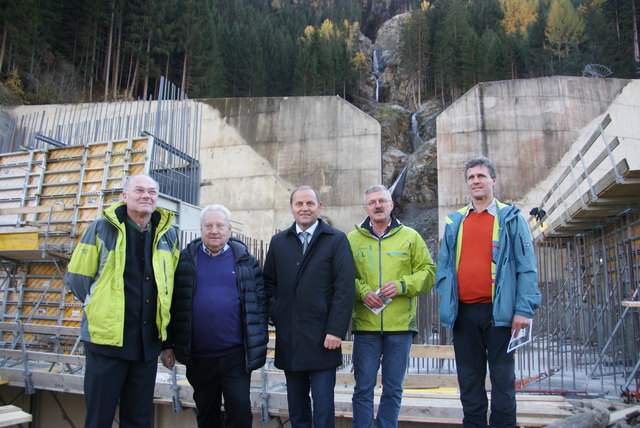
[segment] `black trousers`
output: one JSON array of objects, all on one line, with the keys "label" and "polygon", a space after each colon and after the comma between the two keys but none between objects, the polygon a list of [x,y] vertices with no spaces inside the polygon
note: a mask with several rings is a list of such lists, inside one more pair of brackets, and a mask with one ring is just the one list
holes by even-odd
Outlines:
[{"label": "black trousers", "polygon": [[488,364],[492,388],[491,393],[491,411],[489,423],[491,428],[511,428],[515,426],[516,420],[515,377],[514,352],[507,354],[506,350],[511,336],[511,327],[493,327],[492,322],[492,303],[464,304],[460,303],[457,318],[454,325],[453,338],[461,400],[464,414],[463,424],[465,428],[486,428],[488,403],[485,385],[486,370]]},{"label": "black trousers", "polygon": [[319,370],[303,371],[284,371],[287,383],[287,397],[290,419],[292,428],[333,428],[335,424],[334,392],[336,380],[336,368]]},{"label": "black trousers", "polygon": [[[252,418],[250,396],[250,373],[246,372],[246,367],[244,350],[240,350],[231,354],[219,357],[194,361],[186,367],[186,376],[193,389],[193,396],[197,410],[197,420],[199,428],[216,428],[220,427],[237,428],[252,428]],[[224,419],[221,411],[222,397],[224,397]]]},{"label": "black trousers", "polygon": [[152,420],[153,400],[157,368],[157,360],[153,359],[149,361],[131,361],[106,356],[92,352],[85,348],[86,363],[85,367],[84,388],[87,413],[85,423],[85,428],[111,428],[117,406],[120,405],[119,412],[120,428],[150,428]]}]

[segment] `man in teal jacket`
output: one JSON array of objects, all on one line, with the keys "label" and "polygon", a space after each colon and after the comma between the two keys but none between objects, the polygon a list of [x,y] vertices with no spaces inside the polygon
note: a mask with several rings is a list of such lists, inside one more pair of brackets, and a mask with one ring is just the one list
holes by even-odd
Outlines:
[{"label": "man in teal jacket", "polygon": [[150,427],[158,356],[162,339],[166,341],[173,287],[173,278],[179,255],[177,232],[172,226],[173,214],[156,206],[159,185],[147,175],[136,175],[125,181],[122,201],[106,209],[102,218],[96,220],[86,229],[74,251],[67,270],[66,283],[73,293],[84,305],[81,332],[86,357],[84,386],[87,411],[85,427],[111,427],[116,408],[120,404],[120,427]]},{"label": "man in teal jacket", "polygon": [[396,427],[402,398],[403,384],[412,338],[417,331],[415,318],[419,295],[427,292],[433,287],[435,276],[435,267],[425,243],[421,236],[414,230],[401,224],[392,214],[393,204],[389,190],[381,185],[373,185],[365,191],[364,209],[368,216],[363,223],[348,235],[356,269],[355,301],[352,322],[354,337],[353,362],[356,383],[352,400],[353,412],[353,427],[374,427],[373,393],[377,380],[377,373],[382,360],[382,372],[383,390],[376,419],[378,428]]},{"label": "man in teal jacket", "polygon": [[537,285],[536,259],[528,227],[518,208],[497,201],[493,196],[497,176],[494,164],[484,156],[467,162],[465,176],[472,203],[445,217],[446,224],[439,254],[435,288],[440,295],[440,317],[442,325],[453,329],[453,339],[460,393],[464,416],[463,427],[486,427],[488,403],[485,387],[486,368],[488,363],[492,388],[490,427],[514,427],[516,423],[514,354],[506,352],[511,337],[518,335],[520,329],[527,328],[541,298]]}]

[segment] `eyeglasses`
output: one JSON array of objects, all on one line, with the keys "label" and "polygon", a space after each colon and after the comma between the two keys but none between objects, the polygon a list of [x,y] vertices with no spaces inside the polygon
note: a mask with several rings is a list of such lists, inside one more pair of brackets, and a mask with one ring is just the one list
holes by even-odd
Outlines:
[{"label": "eyeglasses", "polygon": [[377,204],[384,205],[388,204],[390,201],[386,199],[381,199],[377,200],[374,200],[368,201],[365,205],[372,208],[373,206],[374,208]]}]

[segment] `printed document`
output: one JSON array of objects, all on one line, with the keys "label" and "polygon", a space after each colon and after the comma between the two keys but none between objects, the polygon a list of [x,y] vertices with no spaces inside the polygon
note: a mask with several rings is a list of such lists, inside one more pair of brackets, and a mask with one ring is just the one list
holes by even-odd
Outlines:
[{"label": "printed document", "polygon": [[367,305],[364,305],[375,314],[377,314],[381,312],[389,303],[391,303],[392,299],[385,296],[381,294],[380,289],[376,290],[376,295],[383,301],[383,305],[380,307],[371,307]]},{"label": "printed document", "polygon": [[520,330],[517,337],[512,336],[508,345],[507,354],[522,346],[532,341],[531,335],[533,323],[533,319],[531,319],[529,326]]}]

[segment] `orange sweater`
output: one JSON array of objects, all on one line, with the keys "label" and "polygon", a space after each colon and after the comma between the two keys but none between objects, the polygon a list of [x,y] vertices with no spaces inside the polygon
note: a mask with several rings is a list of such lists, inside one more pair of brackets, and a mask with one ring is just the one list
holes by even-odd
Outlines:
[{"label": "orange sweater", "polygon": [[492,250],[492,237],[494,222],[494,217],[486,211],[479,213],[471,211],[463,222],[462,242],[460,258],[457,274],[458,278],[458,285],[459,301],[465,303],[492,302],[492,283],[491,272]]}]

